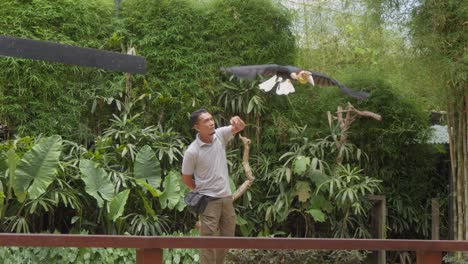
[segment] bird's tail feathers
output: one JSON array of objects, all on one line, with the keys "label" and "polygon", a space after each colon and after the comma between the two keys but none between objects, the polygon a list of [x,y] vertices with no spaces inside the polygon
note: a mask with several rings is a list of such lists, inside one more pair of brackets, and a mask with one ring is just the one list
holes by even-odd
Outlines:
[{"label": "bird's tail feathers", "polygon": [[350,96],[354,97],[361,100],[366,98],[369,97],[370,94],[366,92],[360,91],[355,91],[350,89],[343,85],[339,85],[339,87],[342,91]]}]

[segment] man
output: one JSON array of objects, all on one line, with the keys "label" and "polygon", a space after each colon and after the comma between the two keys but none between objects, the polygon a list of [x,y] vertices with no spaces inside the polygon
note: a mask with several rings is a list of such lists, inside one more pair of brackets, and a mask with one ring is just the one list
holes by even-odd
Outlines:
[{"label": "man", "polygon": [[[191,115],[191,122],[194,129],[198,132],[196,138],[190,145],[184,154],[182,169],[182,181],[191,189],[206,196],[213,197],[209,201],[204,212],[200,214],[201,230],[201,236],[234,236],[235,228],[235,213],[233,205],[232,194],[230,188],[228,170],[225,147],[235,134],[243,130],[245,126],[244,121],[237,116],[232,117],[230,121],[231,125],[216,129],[212,115],[204,109],[195,110]],[[202,249],[200,259],[202,264],[209,264],[213,263],[222,264],[229,249]]]}]

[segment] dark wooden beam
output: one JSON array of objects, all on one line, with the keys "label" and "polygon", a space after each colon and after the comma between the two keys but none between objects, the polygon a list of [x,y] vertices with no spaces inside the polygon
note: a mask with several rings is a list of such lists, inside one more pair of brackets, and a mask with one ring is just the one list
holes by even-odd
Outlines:
[{"label": "dark wooden beam", "polygon": [[113,52],[89,48],[78,47],[64,44],[60,44],[46,41],[34,40],[0,35],[0,56],[4,56],[45,61],[55,62],[72,65],[91,67],[113,71],[132,73],[138,73],[142,74],[146,72],[146,61],[144,57],[140,56],[136,56]]}]

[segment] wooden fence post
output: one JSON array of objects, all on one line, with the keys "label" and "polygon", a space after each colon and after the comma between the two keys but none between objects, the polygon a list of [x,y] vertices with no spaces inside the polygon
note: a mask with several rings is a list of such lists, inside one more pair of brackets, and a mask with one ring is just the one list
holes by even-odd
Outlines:
[{"label": "wooden fence post", "polygon": [[432,213],[432,222],[431,220],[432,226],[432,240],[439,240],[440,238],[440,210],[439,201],[437,198],[433,198],[431,201]]},{"label": "wooden fence post", "polygon": [[[371,195],[367,198],[373,202],[373,206],[371,210],[371,234],[373,238],[384,239],[386,238],[386,197],[382,195]],[[386,263],[386,250],[380,250],[374,253],[372,257],[373,263],[382,264]]]},{"label": "wooden fence post", "polygon": [[441,264],[442,262],[442,252],[440,251],[418,251],[416,252],[417,258],[417,264]]},{"label": "wooden fence post", "polygon": [[136,254],[136,264],[163,264],[163,249],[157,248],[150,248],[146,249],[138,248]]}]

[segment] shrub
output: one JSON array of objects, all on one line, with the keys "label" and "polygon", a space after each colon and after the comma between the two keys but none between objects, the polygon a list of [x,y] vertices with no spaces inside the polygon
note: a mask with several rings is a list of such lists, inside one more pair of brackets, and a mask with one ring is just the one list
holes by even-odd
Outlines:
[{"label": "shrub", "polygon": [[[0,124],[15,130],[20,134],[35,135],[40,133],[53,134],[60,134],[66,138],[72,138],[77,139],[90,136],[90,130],[86,125],[84,112],[89,107],[85,104],[97,94],[104,94],[111,89],[105,86],[104,72],[98,70],[72,66],[67,66],[46,62],[0,57],[0,66]],[[105,39],[111,36],[113,9],[112,0],[88,0],[80,1],[64,0],[52,1],[42,0],[26,1],[4,0],[0,12],[0,34],[26,38],[43,40],[85,47],[98,48],[103,45]]]},{"label": "shrub", "polygon": [[351,264],[364,263],[366,257],[369,252],[353,251],[339,251],[317,250],[231,250],[227,258],[226,263],[232,264],[235,263],[248,263],[269,264],[273,263],[278,264],[296,263],[307,264],[317,264],[336,263]]}]

